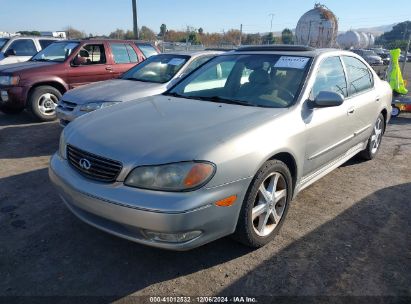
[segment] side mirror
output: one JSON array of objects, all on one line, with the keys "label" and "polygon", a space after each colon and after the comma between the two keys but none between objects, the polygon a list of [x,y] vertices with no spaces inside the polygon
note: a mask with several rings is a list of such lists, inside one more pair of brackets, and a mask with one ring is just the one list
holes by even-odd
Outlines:
[{"label": "side mirror", "polygon": [[312,102],[312,106],[315,107],[319,108],[324,107],[333,107],[340,106],[344,101],[344,96],[339,93],[328,91],[320,91],[319,93]]},{"label": "side mirror", "polygon": [[4,53],[4,57],[15,56],[16,56],[16,51],[14,49],[10,48]]}]

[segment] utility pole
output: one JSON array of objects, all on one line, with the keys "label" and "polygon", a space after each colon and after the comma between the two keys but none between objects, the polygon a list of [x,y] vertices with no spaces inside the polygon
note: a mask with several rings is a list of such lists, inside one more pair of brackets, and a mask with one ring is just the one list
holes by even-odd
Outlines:
[{"label": "utility pole", "polygon": [[240,27],[240,33],[239,46],[241,46],[242,42],[242,36],[243,28],[243,24],[241,24]]},{"label": "utility pole", "polygon": [[270,28],[270,32],[272,33],[273,19],[275,15],[276,14],[270,13],[269,16],[271,16]]},{"label": "utility pole", "polygon": [[410,49],[411,38],[411,34],[410,33],[407,45],[404,56],[404,62],[402,63],[401,70],[402,75],[404,75],[405,66],[407,61],[408,55],[408,53]]},{"label": "utility pole", "polygon": [[137,14],[137,0],[132,0],[133,19],[133,30],[135,39],[139,39],[138,23]]},{"label": "utility pole", "polygon": [[189,32],[189,26],[187,26],[186,39],[186,51],[188,51],[188,46]]}]

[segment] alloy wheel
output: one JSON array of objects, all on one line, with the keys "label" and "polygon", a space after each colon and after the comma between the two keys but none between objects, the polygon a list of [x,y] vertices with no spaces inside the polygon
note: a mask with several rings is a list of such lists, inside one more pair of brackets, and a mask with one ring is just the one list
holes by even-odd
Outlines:
[{"label": "alloy wheel", "polygon": [[58,101],[58,97],[53,94],[49,93],[45,93],[40,96],[38,102],[38,108],[39,110],[43,115],[50,116],[55,114],[55,109],[57,106]]},{"label": "alloy wheel", "polygon": [[267,176],[261,184],[258,191],[252,211],[252,222],[254,231],[258,236],[265,237],[271,234],[280,221],[284,213],[287,197],[287,186],[283,175],[278,172],[274,172]]},{"label": "alloy wheel", "polygon": [[377,120],[377,121],[374,126],[373,132],[371,138],[371,153],[375,154],[377,151],[381,142],[383,129],[383,122],[381,118],[379,117]]}]

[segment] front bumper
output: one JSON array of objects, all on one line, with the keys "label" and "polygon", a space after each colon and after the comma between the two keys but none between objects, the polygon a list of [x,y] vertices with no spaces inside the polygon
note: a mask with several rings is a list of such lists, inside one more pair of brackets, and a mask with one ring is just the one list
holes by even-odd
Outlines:
[{"label": "front bumper", "polygon": [[16,109],[21,109],[25,107],[27,97],[27,93],[28,89],[24,87],[15,86],[11,87],[1,87],[0,85],[0,107],[4,107]]},{"label": "front bumper", "polygon": [[59,104],[56,108],[56,115],[59,120],[62,127],[64,127],[70,123],[70,122],[79,117],[87,113],[88,112],[80,111],[80,106],[76,106],[73,108],[66,108],[60,105]]},{"label": "front bumper", "polygon": [[[189,250],[230,234],[234,232],[244,196],[251,179],[246,179],[210,189],[204,188],[192,192],[172,193],[138,189],[125,186],[121,183],[107,184],[91,181],[74,171],[67,162],[55,154],[50,161],[49,175],[61,198],[72,212],[81,219],[91,225],[114,235],[143,244],[164,249],[179,250]],[[144,231],[151,231],[163,233],[181,233],[193,231],[202,231],[201,235],[190,241],[179,243],[173,243],[152,240],[145,235]],[[232,195],[237,195],[237,201],[230,207],[216,207],[214,202]],[[147,209],[147,202],[152,203],[153,209]],[[110,193],[117,193],[111,198]],[[163,209],[161,204],[166,204]],[[174,206],[172,211],[169,206]]]}]

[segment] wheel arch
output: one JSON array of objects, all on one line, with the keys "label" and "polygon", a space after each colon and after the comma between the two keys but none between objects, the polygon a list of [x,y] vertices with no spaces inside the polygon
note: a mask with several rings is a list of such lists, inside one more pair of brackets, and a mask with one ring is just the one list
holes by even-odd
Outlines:
[{"label": "wheel arch", "polygon": [[294,192],[297,180],[298,173],[297,169],[297,163],[295,157],[289,152],[278,152],[273,155],[267,159],[267,161],[276,159],[277,160],[284,162],[290,171],[292,179],[292,188]]},{"label": "wheel arch", "polygon": [[54,80],[55,81],[44,81],[36,83],[30,87],[30,88],[27,95],[28,98],[26,99],[30,98],[31,95],[34,90],[39,87],[44,86],[50,86],[56,89],[63,95],[68,89],[65,85],[59,82]]}]

